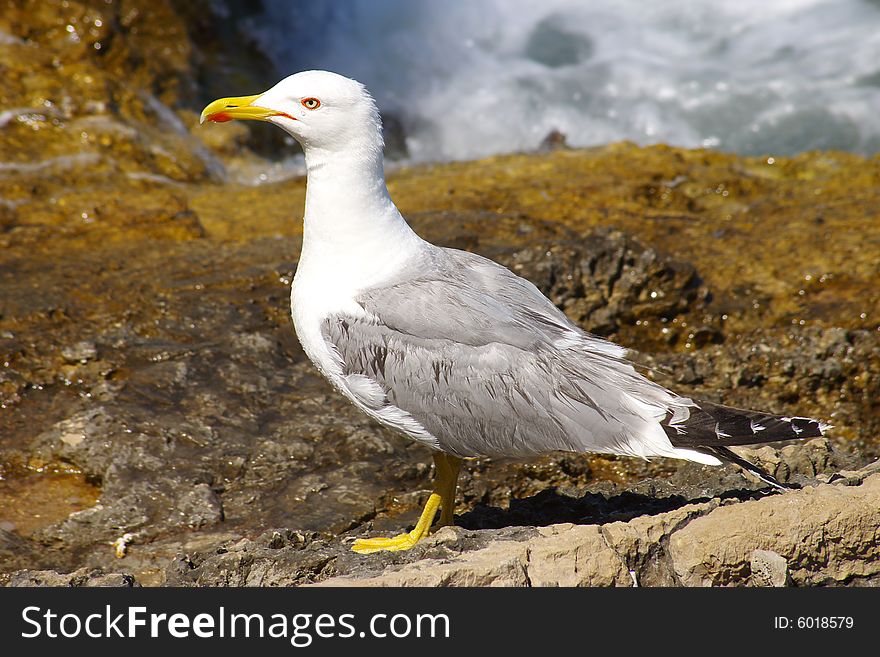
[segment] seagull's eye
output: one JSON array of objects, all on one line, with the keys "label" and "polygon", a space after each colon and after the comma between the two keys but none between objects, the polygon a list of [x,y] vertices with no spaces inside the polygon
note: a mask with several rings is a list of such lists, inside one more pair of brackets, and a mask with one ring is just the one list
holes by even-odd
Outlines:
[{"label": "seagull's eye", "polygon": [[322,105],[319,99],[312,97],[302,99],[301,103],[306,109],[313,110],[317,109]]}]

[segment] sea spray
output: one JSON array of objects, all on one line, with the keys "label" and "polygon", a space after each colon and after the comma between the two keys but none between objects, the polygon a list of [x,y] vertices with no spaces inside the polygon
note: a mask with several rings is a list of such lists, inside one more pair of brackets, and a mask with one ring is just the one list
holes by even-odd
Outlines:
[{"label": "sea spray", "polygon": [[880,148],[880,2],[869,0],[745,0],[734,3],[697,0],[654,4],[638,0],[595,0],[588,3],[569,0],[450,0],[446,2],[403,0],[340,0],[336,2],[266,0],[264,16],[253,23],[254,34],[284,73],[315,67],[334,70],[362,80],[373,92],[385,113],[395,116],[404,128],[407,158],[417,161],[468,159],[498,153],[535,149],[549,132],[559,130],[574,147],[628,139],[640,144],[663,142],[686,147],[705,147],[748,154],[788,154],[815,149],[839,149],[871,154]]}]

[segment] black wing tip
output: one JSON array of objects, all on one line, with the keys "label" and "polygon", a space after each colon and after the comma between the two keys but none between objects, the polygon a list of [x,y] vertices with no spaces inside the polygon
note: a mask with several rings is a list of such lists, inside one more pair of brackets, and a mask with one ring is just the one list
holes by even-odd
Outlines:
[{"label": "black wing tip", "polygon": [[689,408],[690,414],[686,420],[671,424],[672,412],[662,424],[673,445],[677,447],[706,447],[757,444],[788,440],[804,440],[823,436],[832,426],[819,420],[797,416],[783,416],[739,409],[709,402],[698,402]]},{"label": "black wing tip", "polygon": [[791,431],[797,434],[797,438],[804,438],[821,437],[832,427],[828,424],[816,419],[805,417],[792,417],[784,416],[776,418],[781,422],[786,423],[791,427]]},{"label": "black wing tip", "polygon": [[736,465],[756,476],[765,483],[782,492],[799,489],[800,486],[793,484],[784,484],[768,473],[764,469],[753,463],[741,457],[728,448],[723,446],[714,446],[703,449],[704,452]]}]

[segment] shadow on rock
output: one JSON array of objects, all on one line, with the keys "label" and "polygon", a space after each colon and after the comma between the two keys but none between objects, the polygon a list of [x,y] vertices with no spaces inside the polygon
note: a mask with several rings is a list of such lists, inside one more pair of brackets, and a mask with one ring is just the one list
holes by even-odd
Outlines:
[{"label": "shadow on rock", "polygon": [[[530,497],[512,500],[509,509],[480,504],[471,511],[456,517],[456,525],[468,530],[499,529],[510,527],[543,527],[563,523],[582,525],[593,525],[620,521],[626,522],[634,518],[669,512],[687,505],[711,500],[713,496],[693,498],[682,495],[673,495],[659,498],[628,491],[610,495],[599,493],[587,492],[580,497],[573,497],[554,490],[546,490]],[[729,490],[713,497],[723,500],[733,500],[742,501],[760,499],[773,492],[768,490],[742,490]]]}]

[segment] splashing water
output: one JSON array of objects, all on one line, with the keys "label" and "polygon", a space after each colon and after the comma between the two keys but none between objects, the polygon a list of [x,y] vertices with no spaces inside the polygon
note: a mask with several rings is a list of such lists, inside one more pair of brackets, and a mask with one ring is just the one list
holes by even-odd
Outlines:
[{"label": "splashing water", "polygon": [[642,144],[664,142],[687,147],[706,147],[749,154],[789,154],[812,149],[840,149],[866,153],[880,152],[880,2],[874,0],[744,0],[734,3],[697,0],[653,4],[638,0],[597,0],[587,3],[570,0],[450,0],[442,3],[423,0],[340,0],[336,2],[265,0],[265,14],[254,25],[255,34],[283,73],[312,68],[332,69],[360,80],[371,89],[384,112],[402,121],[409,157],[417,161],[473,158],[496,153],[535,149],[553,129],[565,134],[569,145],[584,146],[626,139]]}]

